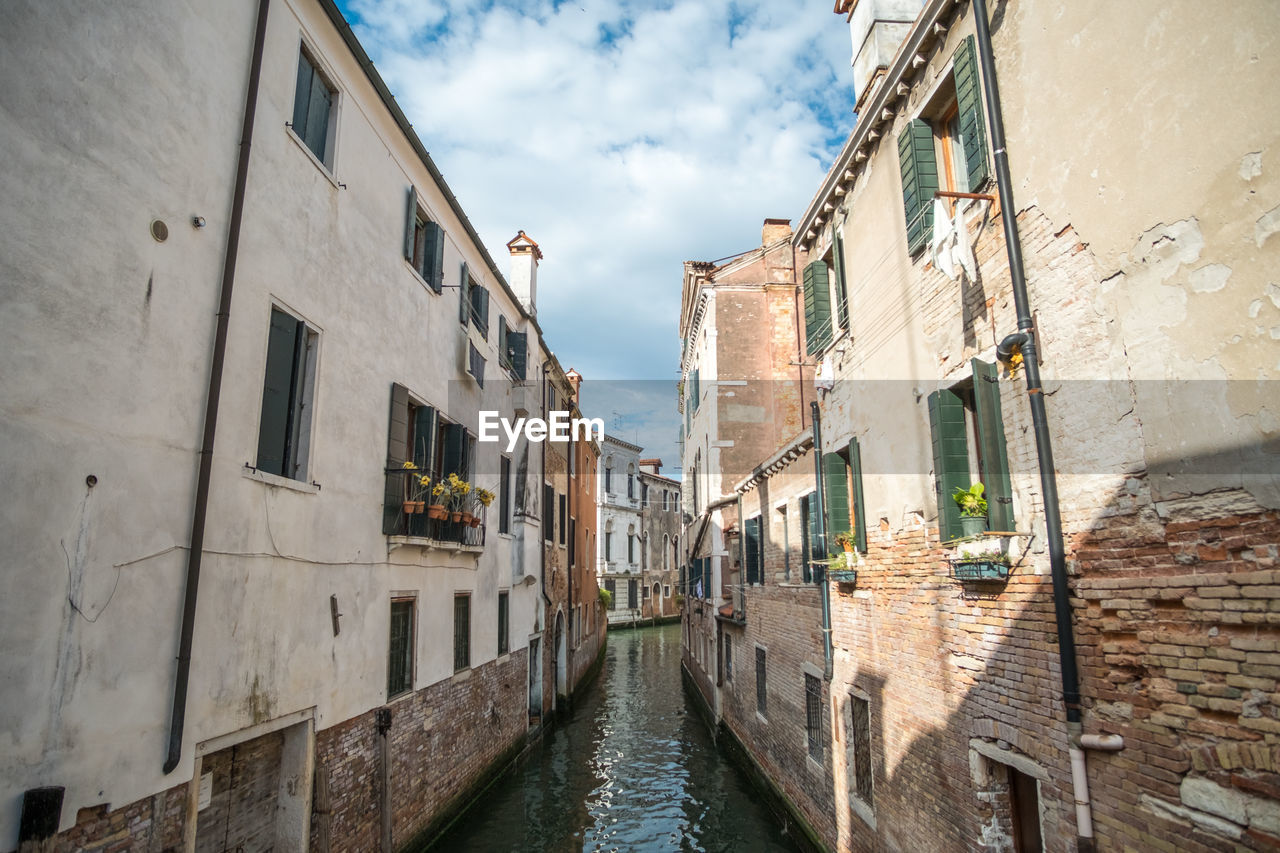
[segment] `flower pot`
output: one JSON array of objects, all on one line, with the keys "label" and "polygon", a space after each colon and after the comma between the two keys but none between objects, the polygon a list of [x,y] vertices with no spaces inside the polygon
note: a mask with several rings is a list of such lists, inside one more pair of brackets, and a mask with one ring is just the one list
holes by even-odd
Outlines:
[{"label": "flower pot", "polygon": [[405,515],[411,515],[421,511],[422,502],[408,501],[404,501],[402,504],[402,509]]},{"label": "flower pot", "polygon": [[960,519],[960,525],[963,536],[968,537],[980,536],[987,528],[987,516],[962,516]]},{"label": "flower pot", "polygon": [[456,523],[460,521],[462,517],[462,513],[459,511],[454,511],[449,514],[450,521]]},{"label": "flower pot", "polygon": [[427,514],[429,519],[440,520],[447,518],[447,511],[444,505],[440,504],[432,504],[427,506]]},{"label": "flower pot", "polygon": [[481,518],[478,516],[472,516],[468,524],[473,528],[475,528],[479,526],[481,522]]}]

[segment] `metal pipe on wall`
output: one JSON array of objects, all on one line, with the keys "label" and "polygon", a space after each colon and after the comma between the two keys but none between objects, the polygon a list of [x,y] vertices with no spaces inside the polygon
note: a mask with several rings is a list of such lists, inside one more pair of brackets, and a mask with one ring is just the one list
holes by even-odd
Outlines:
[{"label": "metal pipe on wall", "polygon": [[202,442],[185,583],[184,600],[167,751],[163,770],[166,775],[176,769],[181,757],[187,693],[213,454],[238,250],[247,182],[247,177],[270,0],[260,0],[244,107],[239,154],[224,262],[212,360],[207,393]]},{"label": "metal pipe on wall", "polygon": [[813,550],[822,556],[820,560],[814,560],[811,552],[811,569],[820,588],[822,615],[822,628],[824,651],[824,679],[830,681],[833,676],[833,646],[831,622],[830,591],[827,581],[826,565],[824,561],[827,555],[826,534],[826,521],[824,501],[824,474],[822,464],[821,421],[818,401],[810,401],[813,436],[813,450],[815,467],[816,499],[815,511],[818,516],[818,523],[815,527],[817,534],[817,541]]},{"label": "metal pipe on wall", "polygon": [[1018,231],[1002,114],[985,0],[972,0],[983,89],[986,103],[1002,221],[1009,263],[1029,401],[1038,458],[1053,590],[1063,697],[1069,737],[1069,750],[1077,819],[1077,849],[1083,853],[1095,850],[1085,756],[1078,744],[1081,728],[1079,680],[1058,496],[1051,441],[1036,349],[1036,331],[1029,306],[1021,246]]}]

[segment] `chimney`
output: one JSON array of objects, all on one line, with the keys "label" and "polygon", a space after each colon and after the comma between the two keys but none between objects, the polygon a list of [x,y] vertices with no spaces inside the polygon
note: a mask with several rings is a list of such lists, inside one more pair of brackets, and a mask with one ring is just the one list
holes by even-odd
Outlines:
[{"label": "chimney", "polygon": [[768,246],[780,240],[789,239],[792,233],[789,219],[765,219],[763,224],[761,246]]},{"label": "chimney", "polygon": [[583,376],[574,369],[570,368],[566,375],[573,389],[573,398],[575,403],[580,405],[580,398],[579,391]]},{"label": "chimney", "polygon": [[520,230],[515,238],[508,242],[507,246],[512,257],[510,283],[515,294],[526,311],[532,316],[536,316],[536,284],[538,263],[543,257],[537,243]]},{"label": "chimney", "polygon": [[639,466],[642,472],[659,476],[663,463],[660,458],[639,459]]},{"label": "chimney", "polygon": [[860,112],[884,75],[898,48],[907,35],[924,4],[924,0],[839,0],[835,8],[836,12],[847,16],[850,27],[853,53],[852,60],[854,88],[856,102],[855,111]]}]

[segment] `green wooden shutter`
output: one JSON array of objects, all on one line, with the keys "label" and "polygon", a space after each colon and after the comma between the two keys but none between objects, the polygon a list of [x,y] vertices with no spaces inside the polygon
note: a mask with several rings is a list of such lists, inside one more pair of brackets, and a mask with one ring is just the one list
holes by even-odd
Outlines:
[{"label": "green wooden shutter", "polygon": [[464,261],[461,265],[459,282],[460,304],[460,323],[465,326],[469,322],[470,304],[470,296],[469,289],[470,285],[468,268]]},{"label": "green wooden shutter", "polygon": [[528,351],[527,340],[527,333],[507,332],[508,347],[511,355],[511,365],[516,376],[521,380],[526,380]]},{"label": "green wooden shutter", "polygon": [[968,191],[973,192],[988,178],[989,172],[980,79],[974,37],[970,35],[961,42],[954,55],[953,72],[957,98],[957,108],[968,180]]},{"label": "green wooden shutter", "polygon": [[415,188],[411,185],[407,188],[406,219],[404,242],[404,258],[412,264],[415,260],[415,239],[417,216],[417,198]]},{"label": "green wooden shutter", "polygon": [[310,90],[310,97],[307,112],[304,141],[319,160],[327,165],[327,141],[332,94],[319,73],[313,71]]},{"label": "green wooden shutter", "polygon": [[446,477],[452,472],[465,479],[466,473],[466,432],[464,427],[459,424],[446,423],[441,430],[442,450],[442,462],[441,475]]},{"label": "green wooden shutter", "polygon": [[302,334],[302,323],[285,313],[273,308],[271,315],[269,336],[260,421],[257,461],[256,466],[259,470],[282,476],[291,475],[285,470],[291,429],[297,348]]},{"label": "green wooden shutter", "polygon": [[863,492],[861,459],[860,454],[860,444],[856,438],[851,440],[849,449],[851,470],[853,514],[854,515],[855,549],[861,553],[867,553],[866,505]]},{"label": "green wooden shutter", "polygon": [[908,244],[909,252],[914,253],[925,245],[932,236],[932,207],[935,194],[939,187],[937,167],[932,128],[928,122],[917,119],[909,122],[899,136],[898,143]]},{"label": "green wooden shutter", "polygon": [[421,472],[428,473],[433,456],[433,451],[437,420],[435,407],[422,406],[415,409],[414,438],[412,450],[412,460]]},{"label": "green wooden shutter", "polygon": [[1012,493],[1004,429],[1002,419],[997,366],[993,363],[986,363],[974,358],[972,362],[977,429],[983,480],[988,506],[989,529],[993,531],[1013,531],[1015,527],[1012,503]]},{"label": "green wooden shutter", "polygon": [[504,315],[499,314],[499,320],[497,346],[499,365],[505,367],[510,367],[511,363],[508,341],[508,336],[506,320]]},{"label": "green wooden shutter", "polygon": [[480,331],[483,339],[488,340],[489,312],[489,293],[487,289],[483,288],[478,288],[478,307]]},{"label": "green wooden shutter", "polygon": [[437,223],[428,220],[425,224],[425,236],[426,244],[424,265],[425,265],[424,277],[430,287],[437,293],[442,292],[443,280],[443,253],[445,238],[443,230]]},{"label": "green wooden shutter", "polygon": [[691,410],[696,411],[700,403],[700,393],[699,370],[695,369],[690,376],[691,396],[691,401],[690,406]]},{"label": "green wooden shutter", "polygon": [[382,530],[386,536],[405,532],[399,526],[402,502],[407,499],[405,475],[393,472],[401,468],[403,462],[409,459],[409,404],[408,391],[404,386],[392,383],[391,396],[384,495],[384,510]]},{"label": "green wooden shutter", "polygon": [[300,53],[299,57],[298,70],[295,86],[295,99],[291,126],[300,139],[304,135],[307,119],[307,111],[310,100],[310,89],[314,72],[313,67],[305,54]]},{"label": "green wooden shutter", "polygon": [[819,526],[820,522],[816,508],[816,491],[805,496],[804,501],[805,518],[807,523],[805,533],[806,539],[804,551],[806,552],[803,575],[804,582],[810,584],[813,580],[813,562],[821,559],[825,559],[826,555],[819,552]]},{"label": "green wooden shutter", "polygon": [[835,550],[835,538],[837,534],[851,530],[847,464],[844,458],[838,453],[825,453],[823,457],[823,465],[827,520],[827,537],[829,550]]},{"label": "green wooden shutter", "polygon": [[839,228],[833,228],[833,270],[835,279],[837,302],[837,312],[843,329],[850,330],[848,297],[848,285],[845,268],[843,244],[843,240]]},{"label": "green wooden shutter", "polygon": [[803,271],[804,305],[805,314],[806,350],[809,355],[818,355],[832,343],[832,332],[828,267],[824,261],[818,260],[808,264]]},{"label": "green wooden shutter", "polygon": [[744,564],[747,584],[756,584],[761,582],[762,566],[762,552],[761,521],[759,517],[745,519],[743,530]]},{"label": "green wooden shutter", "polygon": [[952,497],[955,488],[968,488],[970,484],[964,406],[960,397],[948,388],[932,393],[928,399],[940,536],[944,542],[961,536],[959,508]]}]

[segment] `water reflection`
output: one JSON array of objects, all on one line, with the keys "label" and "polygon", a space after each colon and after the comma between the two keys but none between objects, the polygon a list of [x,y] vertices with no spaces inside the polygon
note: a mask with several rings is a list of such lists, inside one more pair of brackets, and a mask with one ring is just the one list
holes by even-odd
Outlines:
[{"label": "water reflection", "polygon": [[680,683],[680,626],[670,626],[611,632],[601,681],[579,702],[570,721],[560,724],[539,752],[522,767],[497,783],[460,823],[432,849],[439,851],[723,851],[797,851],[744,777],[717,751],[706,728],[687,701]]}]

